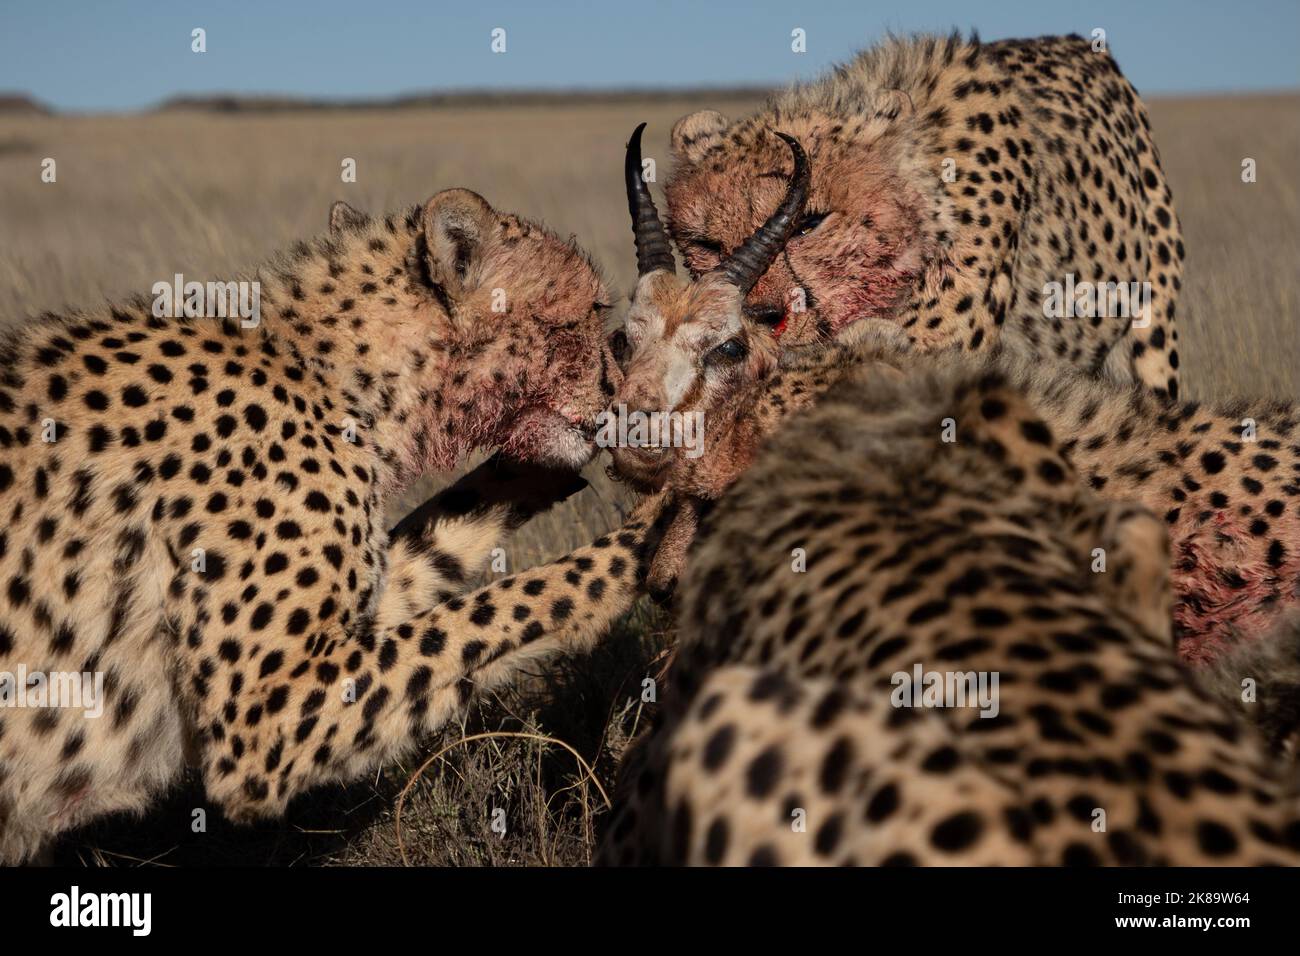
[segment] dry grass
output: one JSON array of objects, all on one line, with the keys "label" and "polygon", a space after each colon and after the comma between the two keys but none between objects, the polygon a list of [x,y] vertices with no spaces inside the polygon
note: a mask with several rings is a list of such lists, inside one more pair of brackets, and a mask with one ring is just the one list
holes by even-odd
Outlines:
[{"label": "dry grass", "polygon": [[[1150,108],[1152,123],[1183,226],[1188,253],[1183,294],[1178,315],[1184,381],[1190,395],[1203,400],[1241,395],[1300,398],[1300,115],[1300,95],[1159,101]],[[1257,182],[1248,184],[1241,181],[1242,161],[1249,156],[1257,162]]]},{"label": "dry grass", "polygon": [[[666,134],[674,118],[703,104],[742,114],[754,101],[711,102],[657,99],[649,103],[229,115],[177,112],[135,117],[0,117],[0,323],[143,291],[176,272],[208,279],[250,269],[275,250],[324,227],[327,205],[338,197],[371,211],[404,207],[450,185],[475,188],[500,207],[544,219],[560,233],[575,233],[601,264],[616,295],[630,291],[634,270],[620,174],[624,139],[637,121],[650,122],[647,152],[667,168]],[[1201,398],[1268,394],[1296,398],[1300,392],[1299,200],[1300,96],[1156,101],[1151,115],[1185,229],[1190,260],[1179,324],[1188,393]],[[589,859],[602,800],[571,753],[533,738],[493,737],[454,746],[415,782],[403,811],[403,839],[412,863],[452,865],[581,864]],[[109,821],[64,843],[59,858],[95,864],[316,863],[399,864],[393,815],[397,796],[422,759],[346,788],[325,788],[297,803],[285,823],[237,831],[211,813],[206,834],[191,833],[192,810],[203,804],[192,781],[145,821]],[[641,714],[639,689],[664,642],[664,618],[643,606],[590,658],[567,661],[482,704],[461,727],[449,729],[424,752],[430,755],[464,735],[504,730],[557,738],[576,749],[608,790],[614,764]],[[588,541],[620,520],[628,499],[596,466],[588,470],[593,487],[523,529],[511,550],[512,568],[536,564]],[[357,160],[359,182],[342,185],[339,165],[346,156]],[[58,183],[39,182],[43,157],[58,161]],[[1258,183],[1241,183],[1241,158],[1257,160]],[[491,810],[506,810],[506,835],[491,832]],[[429,478],[402,505],[415,505],[437,481]]]}]

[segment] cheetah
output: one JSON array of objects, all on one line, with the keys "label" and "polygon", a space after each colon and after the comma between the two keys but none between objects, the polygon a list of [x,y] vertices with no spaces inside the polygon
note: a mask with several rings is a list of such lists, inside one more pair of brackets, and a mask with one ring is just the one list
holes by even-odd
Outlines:
[{"label": "cheetah", "polygon": [[[58,834],[114,811],[142,812],[192,764],[213,804],[237,823],[282,814],[291,798],[314,785],[357,777],[442,725],[473,693],[547,651],[589,645],[634,599],[662,499],[649,499],[622,528],[546,567],[469,590],[499,534],[576,489],[570,473],[593,455],[595,422],[612,389],[602,316],[607,296],[595,268],[577,247],[465,190],[447,190],[403,214],[372,219],[340,203],[331,210],[329,236],[303,243],[259,271],[261,314],[257,322],[160,315],[148,299],[67,315],[44,315],[9,338],[0,369],[0,710],[0,862],[28,859]],[[454,463],[475,448],[496,448],[522,465],[493,460],[386,532],[385,508],[416,476]],[[52,686],[84,676],[103,685],[85,711],[53,706]]]},{"label": "cheetah", "polygon": [[[643,490],[671,485],[683,500],[676,523],[666,534],[648,583],[651,592],[667,596],[693,535],[701,505],[716,499],[752,460],[766,438],[790,412],[808,406],[831,383],[866,362],[895,375],[936,362],[976,362],[1016,380],[1060,433],[1075,436],[1066,448],[1089,483],[1105,497],[1137,499],[1168,522],[1174,542],[1175,613],[1180,652],[1188,662],[1215,662],[1231,646],[1257,638],[1273,639],[1279,616],[1300,599],[1300,442],[1295,431],[1300,412],[1288,402],[1237,402],[1215,407],[1161,398],[1139,383],[1089,373],[1052,358],[1034,359],[1002,342],[972,353],[962,347],[924,348],[893,321],[867,318],[828,341],[779,346],[742,313],[744,290],[778,255],[806,201],[809,162],[797,139],[778,132],[794,157],[783,200],[766,223],[734,253],[693,281],[677,276],[657,212],[640,175],[640,129],[628,144],[625,172],[640,275],[626,323],[623,379],[614,402],[637,409],[671,408],[675,413],[703,415],[706,451],[697,461],[663,447],[615,448],[614,465],[622,477]],[[1279,662],[1292,677],[1278,679],[1274,697],[1300,698],[1283,690],[1300,682],[1300,667],[1283,654]]]},{"label": "cheetah", "polygon": [[[706,422],[704,455],[694,460],[682,458],[659,470],[679,493],[704,501],[715,500],[753,462],[768,438],[790,414],[814,404],[835,382],[861,374],[898,378],[949,367],[1002,377],[1022,391],[1057,435],[1069,436],[1061,446],[1084,481],[1104,499],[1138,502],[1164,520],[1170,535],[1174,625],[1179,654],[1189,664],[1213,663],[1235,644],[1267,639],[1300,604],[1300,408],[1284,401],[1238,401],[1220,405],[1159,400],[1139,385],[1096,379],[1061,363],[1035,363],[997,346],[977,355],[954,349],[926,353],[915,348],[887,323],[867,322],[839,342],[789,349],[776,371],[703,410]],[[662,590],[666,571],[657,571],[653,584]],[[677,558],[690,538],[682,535]]]},{"label": "cheetah", "polygon": [[[792,413],[810,406],[837,381],[860,373],[896,377],[953,365],[1005,376],[1032,397],[1041,414],[1059,433],[1074,436],[1063,446],[1088,483],[1103,498],[1138,501],[1165,520],[1173,540],[1174,626],[1180,657],[1196,668],[1196,676],[1261,728],[1279,754],[1294,755],[1300,742],[1300,567],[1295,557],[1300,511],[1300,444],[1294,439],[1300,413],[1290,402],[1236,402],[1220,407],[1155,401],[1141,387],[1099,381],[1067,367],[1028,363],[995,347],[979,358],[955,350],[920,354],[892,324],[868,321],[831,343],[791,348],[781,358],[775,375],[754,382],[707,408],[706,455],[657,463],[658,481],[685,499],[674,524],[665,534],[648,579],[648,590],[668,600],[693,538],[700,515],[751,464],[766,441]],[[1255,694],[1243,701],[1243,680],[1250,678]]]},{"label": "cheetah", "polygon": [[[789,243],[745,297],[748,322],[791,344],[830,337],[862,317],[894,321],[923,349],[956,343],[973,352],[998,341],[1031,358],[1050,357],[1124,381],[1137,381],[1155,394],[1177,398],[1179,362],[1175,314],[1185,248],[1144,105],[1107,51],[1077,36],[983,42],[954,35],[887,39],[819,80],[776,95],[754,115],[734,122],[710,109],[683,116],[670,132],[675,167],[666,185],[668,227],[693,275],[704,275],[730,256],[781,201],[789,156],[778,130],[799,139],[814,160],[811,193]],[[1150,283],[1149,311],[1126,319],[1107,306],[1088,317],[1047,316],[1049,289],[1080,283]],[[683,329],[677,333],[698,358],[730,337],[726,330]]]},{"label": "cheetah", "polygon": [[[953,363],[896,375],[858,373],[828,387],[817,406],[782,427],[705,519],[682,589],[678,650],[660,720],[625,763],[599,861],[608,864],[807,865],[1093,865],[1300,864],[1300,827],[1293,799],[1259,736],[1195,681],[1173,651],[1165,522],[1138,504],[1103,499],[1077,473],[1064,442],[1013,380],[994,371]],[[1108,553],[1107,573],[1093,573],[1094,548]],[[955,422],[955,441],[944,441],[945,418]]]}]

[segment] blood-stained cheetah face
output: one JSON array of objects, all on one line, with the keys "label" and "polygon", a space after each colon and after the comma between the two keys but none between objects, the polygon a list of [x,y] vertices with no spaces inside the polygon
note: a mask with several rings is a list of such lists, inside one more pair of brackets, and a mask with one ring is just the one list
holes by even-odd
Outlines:
[{"label": "blood-stained cheetah face", "polygon": [[422,250],[433,299],[451,315],[442,362],[429,363],[433,414],[473,407],[484,412],[463,423],[464,438],[477,447],[498,447],[515,458],[558,466],[579,467],[593,456],[596,417],[610,399],[606,376],[611,361],[605,340],[602,314],[608,307],[607,294],[596,270],[582,250],[531,221],[494,210],[481,196],[460,188],[439,193],[423,207],[416,250]]},{"label": "blood-stained cheetah face", "polygon": [[[700,420],[707,454],[707,413],[746,383],[761,379],[775,364],[778,346],[769,331],[745,317],[741,310],[747,290],[778,253],[801,214],[809,175],[807,160],[795,139],[777,133],[795,157],[795,168],[772,215],[743,238],[733,253],[695,281],[677,274],[667,238],[641,174],[640,136],[644,123],[629,143],[625,173],[638,254],[639,277],[625,329],[630,356],[615,402],[629,414],[694,414]],[[624,476],[646,487],[658,487],[669,458],[665,447],[615,447],[615,465]]]},{"label": "blood-stained cheetah face", "polygon": [[609,401],[606,373],[610,360],[604,334],[603,313],[609,308],[608,296],[589,260],[578,247],[527,221],[509,215],[500,219],[488,248],[478,289],[476,314],[490,317],[482,326],[486,336],[492,336],[493,290],[515,288],[531,333],[516,355],[507,346],[491,358],[494,382],[511,375],[512,366],[521,369],[519,380],[525,394],[525,409],[512,420],[501,446],[516,457],[561,466],[581,467],[596,451],[593,439],[596,417]]},{"label": "blood-stained cheetah face", "polygon": [[[852,123],[819,112],[779,117],[783,128],[808,148],[813,171],[806,209],[795,224],[788,244],[752,288],[745,300],[745,314],[789,341],[807,341],[832,335],[857,319],[889,316],[901,299],[919,279],[937,247],[926,235],[920,198],[906,180],[888,117],[863,118]],[[790,153],[767,127],[751,120],[732,125],[720,113],[706,110],[683,117],[673,128],[671,140],[677,167],[667,187],[669,228],[694,276],[715,268],[757,228],[781,200]]]}]

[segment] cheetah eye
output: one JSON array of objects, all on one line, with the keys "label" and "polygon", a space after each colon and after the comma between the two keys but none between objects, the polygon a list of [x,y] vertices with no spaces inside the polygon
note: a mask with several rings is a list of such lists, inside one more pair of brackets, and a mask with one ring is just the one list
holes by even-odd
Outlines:
[{"label": "cheetah eye", "polygon": [[732,338],[715,347],[704,357],[709,364],[723,362],[734,362],[744,358],[747,354],[747,345],[739,338]]},{"label": "cheetah eye", "polygon": [[804,236],[814,231],[827,217],[829,213],[817,212],[809,212],[802,217],[796,226],[794,231],[794,235],[799,237]]}]

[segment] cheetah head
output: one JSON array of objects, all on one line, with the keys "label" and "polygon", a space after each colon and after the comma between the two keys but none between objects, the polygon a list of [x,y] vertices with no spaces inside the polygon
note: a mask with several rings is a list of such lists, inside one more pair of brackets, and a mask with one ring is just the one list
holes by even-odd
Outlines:
[{"label": "cheetah head", "polygon": [[[780,115],[781,127],[807,147],[814,166],[806,208],[795,223],[787,246],[746,293],[745,314],[790,341],[806,341],[831,336],[859,318],[889,318],[937,257],[941,223],[933,222],[915,185],[938,178],[919,169],[920,160],[909,147],[907,107],[900,101],[854,122],[815,109]],[[760,116],[733,124],[717,111],[705,110],[681,118],[672,129],[671,142],[676,168],[666,188],[670,229],[692,274],[705,275],[739,247],[781,198],[787,150]]]},{"label": "cheetah head", "polygon": [[442,382],[436,400],[446,416],[461,416],[441,423],[441,432],[480,448],[497,447],[511,457],[559,467],[582,467],[594,454],[597,417],[614,391],[610,376],[615,367],[603,329],[608,296],[595,267],[581,249],[534,222],[495,210],[481,196],[460,188],[438,193],[423,207],[421,227],[431,289],[451,317],[445,368],[438,369]]}]

